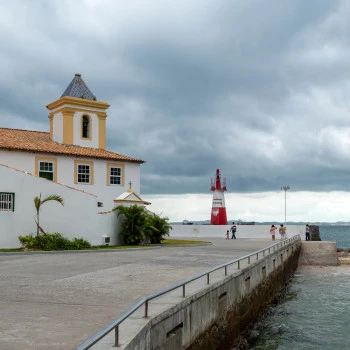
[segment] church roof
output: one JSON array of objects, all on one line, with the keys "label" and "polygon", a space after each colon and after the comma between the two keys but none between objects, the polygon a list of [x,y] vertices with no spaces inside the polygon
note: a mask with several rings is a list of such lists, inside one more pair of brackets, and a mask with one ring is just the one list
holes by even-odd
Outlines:
[{"label": "church roof", "polygon": [[33,131],[17,129],[0,128],[0,150],[19,151],[39,153],[47,153],[56,155],[76,157],[101,159],[108,160],[129,162],[136,163],[144,163],[143,160],[133,158],[106,150],[72,145],[61,144],[54,141],[50,140],[50,132],[45,132]]},{"label": "church roof", "polygon": [[88,99],[89,100],[96,100],[96,98],[87,86],[83,79],[82,78],[80,73],[76,73],[75,76],[66,89],[62,95],[61,98],[65,96]]}]

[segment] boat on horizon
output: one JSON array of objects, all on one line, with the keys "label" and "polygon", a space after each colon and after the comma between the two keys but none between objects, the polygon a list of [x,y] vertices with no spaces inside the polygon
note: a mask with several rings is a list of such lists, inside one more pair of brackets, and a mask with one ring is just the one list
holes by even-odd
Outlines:
[{"label": "boat on horizon", "polygon": [[185,219],[184,221],[183,219],[182,225],[193,225],[193,222],[189,222],[189,221]]},{"label": "boat on horizon", "polygon": [[238,220],[236,224],[239,225],[255,225],[255,221],[248,221]]}]

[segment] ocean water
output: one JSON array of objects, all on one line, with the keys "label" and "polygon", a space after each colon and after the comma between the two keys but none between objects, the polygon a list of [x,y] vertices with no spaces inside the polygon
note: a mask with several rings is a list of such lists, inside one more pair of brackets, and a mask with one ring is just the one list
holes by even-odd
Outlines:
[{"label": "ocean water", "polygon": [[[350,266],[324,267],[304,266],[298,268],[288,287],[286,295],[280,303],[270,309],[265,319],[257,325],[256,329],[252,330],[249,349],[260,350],[292,350],[296,349],[319,350],[333,350],[350,349]],[[322,240],[336,241],[339,248],[350,248],[350,226],[337,226],[320,226],[320,234]]]},{"label": "ocean water", "polygon": [[340,248],[350,248],[350,226],[348,225],[321,225],[319,226],[320,232],[320,236],[323,241],[336,241],[337,243],[337,247]]},{"label": "ocean water", "polygon": [[263,327],[253,330],[249,349],[260,350],[292,350],[296,349],[323,350],[350,349],[350,293],[350,267],[303,267],[298,269],[288,288],[286,296],[277,306],[270,308],[268,316],[262,323]]}]

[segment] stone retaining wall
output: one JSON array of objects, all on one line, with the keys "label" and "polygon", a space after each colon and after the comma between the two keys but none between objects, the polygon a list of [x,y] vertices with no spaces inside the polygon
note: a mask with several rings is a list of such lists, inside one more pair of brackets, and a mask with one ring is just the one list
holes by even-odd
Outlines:
[{"label": "stone retaining wall", "polygon": [[196,293],[151,319],[133,339],[121,349],[132,350],[162,349],[173,350],[185,349],[198,350],[229,349],[239,341],[249,327],[263,311],[269,307],[275,296],[286,283],[297,267],[300,248],[300,240],[296,240],[225,278]]},{"label": "stone retaining wall", "polygon": [[299,264],[304,265],[330,266],[334,266],[338,265],[338,258],[337,253],[336,242],[322,241],[305,241],[307,242],[302,242],[301,251],[299,259]]}]

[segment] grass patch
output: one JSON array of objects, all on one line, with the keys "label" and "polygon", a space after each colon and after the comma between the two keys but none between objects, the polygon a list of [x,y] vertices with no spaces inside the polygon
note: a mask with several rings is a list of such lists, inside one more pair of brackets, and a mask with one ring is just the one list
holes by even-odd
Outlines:
[{"label": "grass patch", "polygon": [[161,241],[162,246],[163,245],[175,245],[182,244],[180,245],[202,244],[211,244],[211,242],[203,241],[193,240],[187,240],[169,239],[165,239]]},{"label": "grass patch", "polygon": [[24,251],[23,248],[15,248],[11,249],[0,249],[0,252],[22,252]]},{"label": "grass patch", "polygon": [[91,250],[116,249],[120,249],[137,248],[148,248],[153,246],[155,246],[150,244],[147,244],[143,245],[107,245],[93,246],[90,248]]},{"label": "grass patch", "polygon": [[[109,245],[92,246],[91,248],[85,249],[80,249],[83,250],[108,250],[106,249],[113,250],[127,249],[134,248],[138,248],[142,249],[143,248],[155,247],[158,245],[150,244],[143,244],[145,245],[139,244],[141,245],[113,245],[107,246]],[[181,245],[204,244],[211,244],[211,242],[204,241],[190,240],[167,239],[165,239],[161,241],[162,246],[163,245],[167,245],[168,246],[181,244]],[[15,248],[11,249],[0,249],[0,252],[24,252],[25,250],[22,248]],[[45,250],[37,249],[30,249],[26,251],[44,251]]]}]

